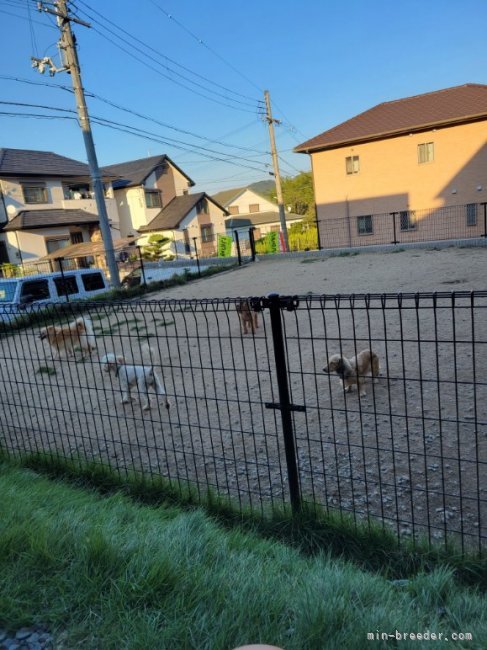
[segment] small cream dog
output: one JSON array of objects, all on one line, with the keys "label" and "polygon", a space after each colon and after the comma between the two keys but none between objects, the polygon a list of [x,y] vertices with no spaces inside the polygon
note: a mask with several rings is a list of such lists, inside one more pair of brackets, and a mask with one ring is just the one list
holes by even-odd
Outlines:
[{"label": "small cream dog", "polygon": [[[149,393],[167,396],[161,380],[155,370],[153,365],[136,365],[128,364],[123,356],[112,353],[108,353],[100,360],[105,372],[114,372],[115,376],[119,379],[120,387],[122,391],[122,398],[121,403],[125,404],[131,401],[130,393],[132,388],[136,387],[141,397],[142,407],[144,411],[151,409]],[[165,396],[165,405],[168,410],[171,404]],[[152,349],[148,347],[149,354],[152,361]]]},{"label": "small cream dog", "polygon": [[345,392],[350,392],[353,385],[357,385],[361,397],[366,396],[365,387],[365,375],[369,372],[374,379],[374,383],[378,383],[378,377],[380,372],[378,355],[368,349],[359,352],[356,356],[349,359],[338,354],[331,356],[328,360],[328,365],[322,370],[326,373],[336,373],[340,378]]}]

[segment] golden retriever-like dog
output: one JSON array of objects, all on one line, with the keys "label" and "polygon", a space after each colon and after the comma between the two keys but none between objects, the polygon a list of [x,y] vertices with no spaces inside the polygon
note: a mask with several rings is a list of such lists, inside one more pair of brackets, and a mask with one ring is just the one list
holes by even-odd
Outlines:
[{"label": "golden retriever-like dog", "polygon": [[248,334],[248,326],[254,334],[256,329],[259,327],[258,322],[258,316],[256,312],[252,310],[251,306],[248,300],[241,300],[236,303],[236,309],[239,315],[241,326],[242,334]]},{"label": "golden retriever-like dog", "polygon": [[39,336],[40,340],[47,340],[54,353],[56,358],[60,358],[62,352],[69,356],[74,356],[74,347],[78,346],[84,351],[91,355],[92,351],[96,349],[96,344],[92,321],[84,317],[79,317],[74,321],[65,325],[51,325],[41,328]]},{"label": "golden retriever-like dog", "polygon": [[355,356],[349,359],[338,354],[331,356],[328,360],[328,365],[322,370],[326,373],[334,373],[339,376],[345,392],[350,392],[353,385],[357,385],[361,397],[366,396],[365,385],[365,375],[370,373],[373,378],[374,383],[378,383],[378,378],[380,370],[378,355],[371,350],[367,349],[360,352]]}]

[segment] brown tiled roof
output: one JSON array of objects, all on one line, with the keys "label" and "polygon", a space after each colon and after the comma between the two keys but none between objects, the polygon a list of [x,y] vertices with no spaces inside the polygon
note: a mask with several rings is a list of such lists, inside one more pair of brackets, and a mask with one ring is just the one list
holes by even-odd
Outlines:
[{"label": "brown tiled roof", "polygon": [[22,175],[48,176],[85,177],[89,178],[90,173],[88,165],[84,163],[50,152],[31,150],[3,148],[0,151],[0,176]]},{"label": "brown tiled roof", "polygon": [[477,84],[466,84],[464,85],[388,102],[382,103],[346,121],[295,147],[294,151],[305,153],[327,149],[337,148],[346,144],[395,136],[401,134],[487,118],[487,85]]},{"label": "brown tiled roof", "polygon": [[150,223],[137,229],[140,232],[146,232],[177,229],[182,221],[190,212],[202,198],[206,197],[220,208],[227,214],[229,213],[211,197],[204,192],[174,197],[154,218]]},{"label": "brown tiled roof", "polygon": [[190,186],[194,186],[194,181],[186,174],[167,156],[164,154],[156,156],[124,162],[106,166],[102,168],[103,173],[117,176],[120,178],[113,182],[114,189],[118,189],[122,188],[142,185],[148,176],[153,172],[156,167],[169,163],[183,175],[187,179]]},{"label": "brown tiled roof", "polygon": [[8,231],[29,230],[54,226],[78,225],[92,223],[98,223],[99,219],[98,215],[79,209],[49,209],[45,210],[26,210],[19,213],[3,227],[3,231]]}]

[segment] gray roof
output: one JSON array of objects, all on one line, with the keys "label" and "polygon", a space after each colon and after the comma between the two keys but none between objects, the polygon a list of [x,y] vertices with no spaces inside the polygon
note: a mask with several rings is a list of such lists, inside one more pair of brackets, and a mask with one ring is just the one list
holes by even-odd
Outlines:
[{"label": "gray roof", "polygon": [[142,185],[146,178],[159,166],[169,163],[188,179],[190,187],[195,184],[167,155],[161,155],[144,158],[106,166],[102,167],[102,172],[108,174],[119,177],[119,179],[113,182],[114,189],[118,189],[122,188]]},{"label": "gray roof", "polygon": [[222,191],[214,194],[213,193],[213,197],[217,202],[226,207],[235,199],[247,189],[247,187],[241,187]]},{"label": "gray roof", "polygon": [[[240,216],[233,216],[225,220],[226,226],[228,229],[263,225],[267,225],[271,223],[279,223],[280,219],[279,212],[277,211],[260,212],[252,213]],[[304,216],[289,212],[286,212],[286,222],[291,221],[298,221],[304,219]]]},{"label": "gray roof", "polygon": [[83,224],[98,223],[99,219],[98,215],[79,209],[49,209],[47,210],[27,210],[19,212],[11,221],[4,225],[3,230],[6,231],[29,230],[57,226],[79,225]]},{"label": "gray roof", "polygon": [[89,168],[87,164],[50,152],[18,149],[0,148],[0,176],[56,176],[89,177]]},{"label": "gray roof", "polygon": [[211,201],[227,214],[229,213],[211,197],[204,192],[199,193],[190,194],[174,197],[154,218],[150,223],[137,229],[140,232],[147,232],[161,230],[168,230],[177,229],[182,221],[196,205],[201,199],[206,198]]}]

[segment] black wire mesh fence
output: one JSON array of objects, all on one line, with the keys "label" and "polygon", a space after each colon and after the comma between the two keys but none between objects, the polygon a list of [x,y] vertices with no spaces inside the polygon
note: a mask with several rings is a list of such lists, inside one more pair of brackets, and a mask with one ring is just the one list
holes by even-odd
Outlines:
[{"label": "black wire mesh fence", "polygon": [[318,223],[321,248],[350,248],[393,244],[397,245],[431,241],[460,240],[487,237],[487,203],[471,203],[471,204],[448,206],[416,210],[391,211],[382,213],[364,213],[336,218],[331,215],[325,218],[321,217]]},{"label": "black wire mesh fence", "polygon": [[[487,538],[486,464],[487,460],[487,292],[429,294],[272,297],[239,299],[110,303],[53,306],[41,324],[16,330],[4,323],[1,335],[0,426],[1,446],[14,456],[43,451],[56,457],[95,461],[110,466],[122,476],[134,471],[145,477],[163,476],[181,491],[190,483],[204,501],[208,487],[234,503],[263,513],[268,505],[290,504],[296,510],[305,502],[349,516],[356,522],[377,520],[403,540],[424,537],[432,544],[455,542],[463,549],[481,553]],[[346,393],[337,374],[323,372],[332,354],[350,359],[362,350],[372,350],[380,359],[378,383],[366,376],[363,396],[356,386]],[[60,330],[78,318],[91,319],[97,348],[88,354],[90,338],[83,329]],[[151,367],[167,392],[170,408],[145,371]],[[134,379],[130,395],[124,395],[126,379]],[[151,409],[143,409],[148,396]]]}]

